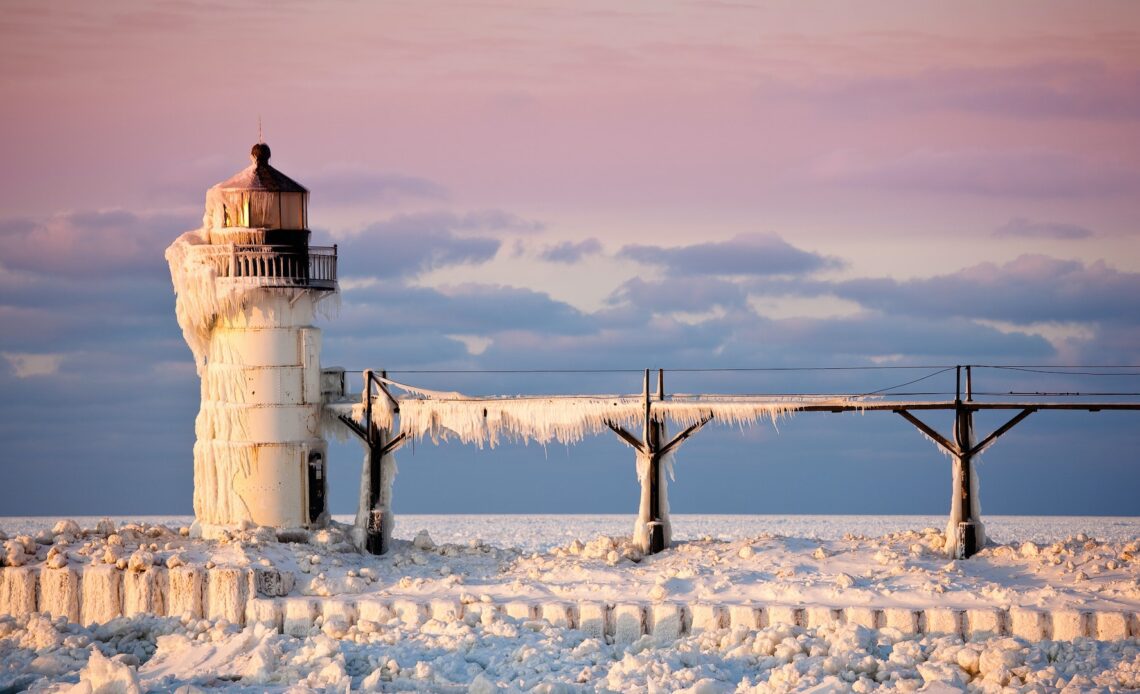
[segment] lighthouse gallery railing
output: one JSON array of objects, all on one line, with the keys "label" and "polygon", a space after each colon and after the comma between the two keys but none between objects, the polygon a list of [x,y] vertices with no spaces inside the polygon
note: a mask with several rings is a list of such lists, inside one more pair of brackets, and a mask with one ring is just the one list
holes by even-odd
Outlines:
[{"label": "lighthouse gallery railing", "polygon": [[258,286],[289,288],[305,288],[331,291],[336,289],[337,275],[337,246],[293,246],[285,245],[235,244],[233,245],[198,247],[209,248],[208,255],[218,277],[253,280]]}]

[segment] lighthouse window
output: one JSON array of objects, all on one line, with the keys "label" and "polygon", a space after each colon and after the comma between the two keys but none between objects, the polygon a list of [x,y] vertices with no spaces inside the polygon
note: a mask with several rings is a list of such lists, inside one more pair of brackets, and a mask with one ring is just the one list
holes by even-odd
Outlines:
[{"label": "lighthouse window", "polygon": [[224,192],[220,197],[221,217],[222,227],[239,227],[248,226],[249,204],[247,194],[232,192]]},{"label": "lighthouse window", "polygon": [[255,228],[266,228],[271,229],[280,228],[279,210],[277,202],[278,194],[272,193],[251,193],[249,201],[249,226]]},{"label": "lighthouse window", "polygon": [[287,229],[303,229],[307,228],[305,216],[305,193],[281,193],[280,198],[280,227]]}]

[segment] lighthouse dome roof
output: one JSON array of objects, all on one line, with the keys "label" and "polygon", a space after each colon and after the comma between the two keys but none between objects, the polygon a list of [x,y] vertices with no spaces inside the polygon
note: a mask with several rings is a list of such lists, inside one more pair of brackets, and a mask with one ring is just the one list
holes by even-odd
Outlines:
[{"label": "lighthouse dome roof", "polygon": [[253,146],[250,154],[252,162],[249,166],[228,179],[215,185],[215,189],[241,191],[286,192],[307,193],[307,189],[273,167],[268,164],[271,152],[268,145],[264,143],[258,143]]}]

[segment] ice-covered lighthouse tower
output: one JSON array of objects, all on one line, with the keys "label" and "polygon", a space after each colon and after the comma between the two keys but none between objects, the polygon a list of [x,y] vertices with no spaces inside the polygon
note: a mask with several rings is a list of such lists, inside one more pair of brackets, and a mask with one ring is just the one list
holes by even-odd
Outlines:
[{"label": "ice-covered lighthouse tower", "polygon": [[321,436],[321,332],[312,325],[318,304],[336,293],[336,248],[310,247],[307,224],[308,190],[269,165],[270,147],[261,142],[252,148],[250,166],[208,190],[202,228],[181,235],[166,251],[176,295],[177,318],[194,356],[201,383],[201,406],[197,417],[194,453],[194,507],[197,531],[208,534],[220,527],[254,524],[282,528],[310,528],[326,524],[326,442]]}]

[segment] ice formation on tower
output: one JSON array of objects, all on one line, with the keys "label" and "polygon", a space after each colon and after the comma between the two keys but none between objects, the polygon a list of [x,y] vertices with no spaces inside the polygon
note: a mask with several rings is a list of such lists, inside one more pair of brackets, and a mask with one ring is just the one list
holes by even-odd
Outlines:
[{"label": "ice formation on tower", "polygon": [[[945,532],[946,550],[950,556],[958,556],[958,525],[968,519],[974,526],[976,548],[984,547],[986,543],[985,527],[981,520],[978,468],[981,458],[976,454],[968,466],[964,465],[961,457],[952,456],[952,494],[950,515]],[[967,420],[967,429],[963,440],[958,442],[963,448],[972,448],[976,445],[972,417]],[[960,491],[963,487],[963,477],[969,470],[969,508],[966,508]]]},{"label": "ice formation on tower", "polygon": [[314,527],[326,523],[326,443],[320,435],[321,407],[320,331],[312,325],[318,305],[336,295],[336,249],[310,246],[307,219],[308,190],[269,165],[270,148],[260,142],[252,148],[250,166],[208,190],[202,228],[181,235],[166,251],[176,296],[176,317],[194,357],[201,383],[201,407],[197,418],[194,454],[194,507],[197,527],[204,532],[216,527],[249,524],[283,527]]}]

